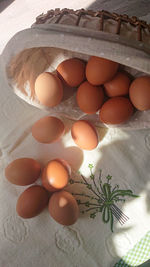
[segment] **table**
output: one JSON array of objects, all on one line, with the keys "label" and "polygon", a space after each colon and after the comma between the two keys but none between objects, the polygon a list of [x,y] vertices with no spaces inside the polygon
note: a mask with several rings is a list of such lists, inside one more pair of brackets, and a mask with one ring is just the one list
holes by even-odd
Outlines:
[{"label": "table", "polygon": [[[81,267],[112,267],[122,257],[149,231],[150,219],[150,181],[150,166],[149,162],[150,152],[150,131],[145,129],[137,131],[130,131],[118,129],[97,129],[99,134],[100,141],[97,149],[89,152],[83,151],[76,146],[73,141],[69,130],[73,121],[65,121],[68,131],[61,141],[55,144],[49,145],[43,145],[38,143],[32,138],[31,131],[32,124],[41,117],[45,116],[47,113],[29,105],[13,94],[5,85],[2,72],[0,72],[0,169],[1,176],[0,183],[0,215],[1,219],[0,224],[0,267],[22,267],[31,266],[68,267],[72,266]],[[81,216],[79,220],[75,225],[68,227],[61,226],[52,220],[46,210],[37,217],[29,220],[23,220],[16,215],[15,207],[17,199],[21,192],[25,189],[18,186],[14,186],[8,183],[4,175],[4,170],[8,163],[18,157],[26,157],[36,158],[41,164],[45,164],[49,160],[56,157],[61,157],[68,160],[75,172],[79,169],[85,177],[89,178],[90,172],[88,165],[93,163],[95,176],[98,177],[98,169],[102,168],[102,176],[103,182],[107,181],[105,177],[108,175],[112,176],[111,182],[113,186],[118,185],[123,189],[130,189],[136,194],[140,196],[139,198],[127,198],[126,202],[120,206],[124,213],[130,218],[127,223],[122,226],[115,220],[113,234],[111,231],[109,224],[103,224],[101,212],[93,219],[86,215]],[[71,8],[78,9],[82,7],[93,9],[104,9],[120,13],[126,13],[130,15],[135,15],[150,22],[150,2],[146,1],[123,1],[119,0],[111,1],[101,1],[83,0],[81,5],[81,1],[50,1],[46,0],[40,1],[31,0],[21,1],[19,0],[11,1],[4,0],[0,2],[0,30],[1,34],[0,45],[0,54],[8,41],[16,32],[29,27],[35,21],[35,17],[41,13],[45,12],[49,9],[57,7],[62,8],[66,7]]]}]

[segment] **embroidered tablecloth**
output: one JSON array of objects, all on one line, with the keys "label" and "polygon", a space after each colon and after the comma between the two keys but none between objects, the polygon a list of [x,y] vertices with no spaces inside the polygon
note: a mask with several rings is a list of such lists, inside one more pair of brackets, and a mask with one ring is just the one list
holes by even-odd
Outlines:
[{"label": "embroidered tablecloth", "polygon": [[[150,130],[129,131],[118,129],[107,129],[101,128],[97,129],[99,136],[99,145],[94,151],[83,151],[76,146],[71,137],[70,129],[73,122],[68,120],[64,120],[66,127],[66,133],[60,141],[54,144],[48,145],[43,145],[36,142],[31,135],[31,127],[34,122],[47,114],[47,113],[29,105],[13,94],[6,85],[4,79],[2,71],[0,71],[0,201],[0,267],[24,267],[28,266],[39,267],[43,266],[56,267],[68,267],[73,266],[80,267],[112,267],[121,259],[130,266],[137,266],[134,252],[134,258],[130,262],[131,254],[130,252],[133,248],[132,257],[135,248],[146,245],[141,241],[147,242],[147,249],[149,245],[150,216]],[[84,212],[92,207],[90,203],[94,200],[90,185],[86,187],[87,193],[90,197],[85,198],[84,185],[74,183],[70,184],[67,190],[71,192],[82,194],[79,196],[75,196],[78,200],[79,206],[81,211],[81,215],[79,219],[73,226],[65,227],[58,224],[50,217],[47,208],[37,217],[29,220],[25,220],[17,216],[15,208],[17,199],[20,193],[26,188],[12,185],[5,179],[4,170],[8,163],[19,157],[33,157],[43,164],[52,159],[57,157],[67,159],[73,169],[72,180],[80,179],[82,174],[85,180],[94,188],[94,181],[98,186],[111,185],[111,190],[121,190],[126,192],[124,196],[125,202],[116,199],[114,204],[124,215],[128,220],[122,225],[113,213],[113,228],[110,217],[107,223],[108,218],[104,217],[104,210],[97,209]],[[27,19],[27,11],[22,11],[22,16],[18,16],[18,23]],[[38,8],[29,20],[30,26],[39,11]],[[145,251],[145,257],[137,263],[140,264],[146,260],[149,250]],[[6,34],[1,47],[1,51],[6,40],[11,34]],[[53,5],[48,8],[44,5],[44,10],[56,7]],[[14,33],[22,28],[15,26]],[[29,1],[25,1],[29,11],[30,9]],[[10,12],[10,17],[13,23],[15,19]],[[80,6],[74,3],[74,8],[79,8]],[[22,27],[29,26],[23,22]],[[132,194],[140,196],[133,198]],[[11,4],[7,10],[11,11]],[[99,179],[100,169],[101,171],[101,178]],[[38,7],[40,1],[36,1]],[[91,165],[94,179],[91,173]],[[35,1],[31,1],[31,6]],[[14,2],[12,6],[15,10]],[[145,235],[147,239],[142,239]],[[122,266],[120,262],[118,266]],[[21,13],[21,7],[19,9]]]}]

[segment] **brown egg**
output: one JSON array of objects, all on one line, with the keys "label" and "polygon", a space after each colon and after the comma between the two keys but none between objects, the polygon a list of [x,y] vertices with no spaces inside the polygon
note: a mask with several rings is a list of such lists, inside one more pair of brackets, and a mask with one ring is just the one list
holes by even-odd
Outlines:
[{"label": "brown egg", "polygon": [[142,76],[144,77],[139,77],[134,80],[131,84],[129,90],[129,96],[132,103],[137,109],[141,111],[148,110],[150,109],[150,76]]},{"label": "brown egg", "polygon": [[62,84],[59,78],[55,75],[51,73],[47,72],[40,74],[37,78],[35,82],[35,92],[37,97],[41,104],[42,104],[49,107],[53,107],[57,105],[61,102],[63,95],[63,89]]},{"label": "brown egg", "polygon": [[52,143],[57,141],[61,138],[64,133],[65,129],[63,122],[59,119],[55,117],[51,116],[47,116],[43,118],[42,118],[35,123],[32,127],[32,134],[33,136],[38,142],[43,143]]},{"label": "brown egg", "polygon": [[75,122],[72,127],[71,130],[71,134],[74,141],[80,148],[87,150],[91,150],[97,147],[98,143],[98,136],[96,130],[93,125],[91,125],[88,121],[82,120],[78,120],[80,121]]},{"label": "brown egg", "polygon": [[89,83],[90,82],[85,81],[85,82],[81,84],[77,91],[76,100],[77,98],[77,103],[81,110],[86,113],[89,114],[93,114],[97,112],[100,108],[103,103],[104,99],[104,97],[103,88],[99,86],[99,87],[94,86]]},{"label": "brown egg", "polygon": [[52,192],[57,191],[64,188],[68,183],[69,178],[71,173],[71,169],[69,165],[65,160],[59,159],[55,159],[48,162],[43,171],[42,176],[42,183],[45,188],[49,191]]},{"label": "brown egg", "polygon": [[9,182],[10,182],[17,185],[23,186],[28,185],[33,183],[37,180],[39,176],[41,171],[41,167],[39,163],[35,160],[31,158],[18,158],[10,163],[6,168],[5,171],[5,175]]},{"label": "brown egg", "polygon": [[63,79],[69,86],[74,87],[79,86],[84,79],[85,81],[85,64],[82,60],[75,58],[70,58],[72,59],[68,59],[60,63],[57,68],[57,71],[59,74]]},{"label": "brown egg", "polygon": [[130,79],[127,74],[122,72],[118,72],[112,80],[104,84],[106,94],[108,94],[106,95],[110,97],[119,96],[123,96],[128,94],[129,92],[129,87],[131,82]]},{"label": "brown egg", "polygon": [[119,97],[114,97],[106,101],[103,105],[100,110],[99,116],[101,121],[106,124],[118,124],[122,123],[126,121],[132,116],[134,109],[129,99],[125,97],[121,97],[117,96]]},{"label": "brown egg", "polygon": [[98,57],[92,56],[89,60],[86,66],[86,76],[88,81],[93,85],[100,85],[105,83],[112,79],[116,73],[118,69],[119,64],[116,62],[106,59]]},{"label": "brown egg", "polygon": [[35,185],[28,188],[19,196],[16,207],[16,210],[19,216],[23,218],[31,218],[36,216],[43,211],[43,209],[47,206],[49,198],[49,194],[48,193],[43,187],[38,185]]},{"label": "brown egg", "polygon": [[74,197],[68,192],[64,191],[59,191],[61,192],[54,192],[49,201],[49,212],[53,219],[59,223],[63,225],[68,226],[74,224],[77,220],[79,216],[79,208],[77,203]]}]

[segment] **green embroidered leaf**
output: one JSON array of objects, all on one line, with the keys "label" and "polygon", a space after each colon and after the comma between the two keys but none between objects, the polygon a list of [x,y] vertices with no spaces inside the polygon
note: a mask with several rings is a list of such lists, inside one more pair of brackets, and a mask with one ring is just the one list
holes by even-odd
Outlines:
[{"label": "green embroidered leaf", "polygon": [[115,186],[112,190],[112,192],[116,191],[117,188],[118,190],[119,186],[120,185],[115,185]]},{"label": "green embroidered leaf", "polygon": [[137,196],[133,194],[132,190],[117,190],[112,193],[111,194],[111,199],[118,196],[134,196],[132,197],[136,196],[137,198]]},{"label": "green embroidered leaf", "polygon": [[113,215],[111,209],[110,209],[109,213],[110,211],[110,222],[111,230],[113,233],[113,220],[114,222]]},{"label": "green embroidered leaf", "polygon": [[138,197],[137,198],[141,196],[133,194],[128,196],[134,197]]},{"label": "green embroidered leaf", "polygon": [[85,201],[85,206],[88,207],[90,206],[90,204],[88,200],[86,203]]},{"label": "green embroidered leaf", "polygon": [[104,202],[100,199],[99,199],[96,201],[100,204],[102,204]]},{"label": "green embroidered leaf", "polygon": [[87,166],[91,169],[94,167],[93,164],[90,164]]},{"label": "green embroidered leaf", "polygon": [[109,198],[111,195],[110,184],[106,183],[103,185],[103,191],[106,198]]},{"label": "green embroidered leaf", "polygon": [[106,178],[108,181],[112,179],[112,176],[108,175],[107,174]]},{"label": "green embroidered leaf", "polygon": [[87,184],[87,187],[88,189],[92,189],[92,186],[89,184]]},{"label": "green embroidered leaf", "polygon": [[107,206],[105,206],[104,209],[102,217],[104,223],[108,223],[110,219],[109,207]]},{"label": "green embroidered leaf", "polygon": [[92,213],[89,215],[91,216],[89,217],[94,219],[96,217],[96,213]]},{"label": "green embroidered leaf", "polygon": [[113,197],[113,201],[116,202],[120,202],[118,201],[125,202],[125,199],[118,199],[120,198],[114,199]]},{"label": "green embroidered leaf", "polygon": [[90,177],[93,181],[94,179],[94,175],[92,174],[91,173]]}]

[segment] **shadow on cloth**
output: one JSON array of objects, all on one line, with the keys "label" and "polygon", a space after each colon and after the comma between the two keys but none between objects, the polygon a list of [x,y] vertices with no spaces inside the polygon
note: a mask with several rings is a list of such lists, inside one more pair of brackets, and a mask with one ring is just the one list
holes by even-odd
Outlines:
[{"label": "shadow on cloth", "polygon": [[13,2],[16,0],[0,0],[0,13],[5,9]]}]

